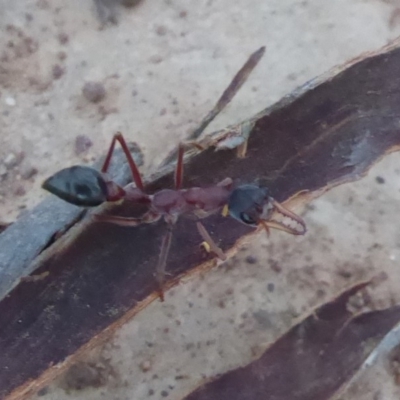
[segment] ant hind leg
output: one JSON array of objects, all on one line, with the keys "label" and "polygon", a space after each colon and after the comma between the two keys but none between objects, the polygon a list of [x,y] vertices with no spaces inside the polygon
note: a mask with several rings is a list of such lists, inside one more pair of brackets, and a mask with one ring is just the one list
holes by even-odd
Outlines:
[{"label": "ant hind leg", "polygon": [[147,211],[142,217],[138,218],[117,216],[113,215],[93,214],[92,215],[93,220],[97,222],[102,222],[111,223],[119,226],[130,227],[134,227],[143,224],[150,224],[157,221],[161,218],[161,215],[150,211]]},{"label": "ant hind leg", "polygon": [[141,175],[125,140],[121,132],[117,132],[113,137],[111,144],[101,170],[101,172],[106,173],[110,165],[111,160],[115,145],[118,140],[122,148],[129,165],[132,175],[132,176],[137,188],[144,192],[144,186],[142,180]]}]

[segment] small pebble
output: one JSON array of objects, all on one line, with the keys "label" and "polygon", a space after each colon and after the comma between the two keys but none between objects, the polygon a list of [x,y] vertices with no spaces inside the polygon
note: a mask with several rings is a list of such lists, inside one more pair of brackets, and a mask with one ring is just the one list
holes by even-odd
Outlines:
[{"label": "small pebble", "polygon": [[14,107],[16,104],[16,99],[12,97],[9,96],[5,98],[5,101],[6,105],[11,106],[9,107]]},{"label": "small pebble", "polygon": [[378,176],[375,178],[377,183],[379,184],[383,184],[385,183],[385,179],[383,177],[379,176]]},{"label": "small pebble", "polygon": [[85,135],[78,135],[75,140],[75,154],[78,155],[79,155],[87,151],[93,144],[93,143],[89,137]]},{"label": "small pebble", "polygon": [[89,101],[95,103],[97,103],[104,99],[105,95],[106,97],[106,92],[105,88],[103,84],[99,82],[86,82],[82,90],[82,92],[85,98]]},{"label": "small pebble", "polygon": [[274,272],[279,273],[282,271],[282,267],[278,264],[278,262],[274,260],[270,260],[269,263],[270,267]]},{"label": "small pebble", "polygon": [[66,59],[67,55],[67,53],[63,51],[59,51],[61,52],[58,52],[57,57],[60,61],[64,61]]},{"label": "small pebble", "polygon": [[7,168],[11,168],[17,164],[17,158],[15,154],[13,153],[9,153],[3,161],[4,164]]},{"label": "small pebble", "polygon": [[47,395],[49,391],[49,387],[47,386],[41,389],[37,392],[37,396],[41,397]]},{"label": "small pebble", "polygon": [[60,43],[61,44],[65,45],[64,44],[68,43],[69,39],[69,36],[65,33],[63,32],[58,34],[58,39]]},{"label": "small pebble", "polygon": [[157,35],[161,36],[165,36],[167,33],[167,28],[164,26],[161,25],[157,27],[156,30]]},{"label": "small pebble", "polygon": [[65,73],[65,69],[58,64],[55,64],[52,68],[52,75],[54,79],[58,79]]},{"label": "small pebble", "polygon": [[273,291],[274,293],[275,287],[274,283],[268,283],[267,286],[267,290],[272,293]]},{"label": "small pebble", "polygon": [[0,177],[3,177],[8,174],[6,173],[8,172],[6,167],[4,166],[6,165],[0,164]]},{"label": "small pebble", "polygon": [[26,180],[30,179],[35,175],[38,173],[38,169],[34,167],[26,167],[21,171],[21,175],[22,179]]},{"label": "small pebble", "polygon": [[148,360],[146,360],[140,363],[140,367],[143,372],[148,372],[151,368],[151,362]]},{"label": "small pebble", "polygon": [[14,193],[14,195],[17,196],[24,196],[26,193],[26,191],[23,186],[19,185],[15,188]]},{"label": "small pebble", "polygon": [[122,5],[126,7],[133,7],[139,4],[142,0],[120,0]]},{"label": "small pebble", "polygon": [[250,255],[246,257],[245,261],[249,264],[256,264],[258,260],[255,256]]},{"label": "small pebble", "polygon": [[162,62],[163,58],[159,55],[154,55],[149,58],[149,61],[154,64],[158,64]]}]

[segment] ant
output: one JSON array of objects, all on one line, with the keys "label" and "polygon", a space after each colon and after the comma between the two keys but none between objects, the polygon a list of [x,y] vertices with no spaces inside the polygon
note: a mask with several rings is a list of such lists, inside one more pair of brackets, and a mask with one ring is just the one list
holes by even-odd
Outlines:
[{"label": "ant", "polygon": [[[197,228],[207,251],[212,252],[222,260],[227,259],[224,253],[215,243],[200,220],[221,210],[225,216],[229,215],[240,222],[252,227],[263,226],[268,234],[270,228],[279,229],[294,235],[302,235],[307,231],[303,219],[284,207],[270,196],[267,188],[253,184],[246,184],[235,187],[231,178],[226,178],[213,186],[182,189],[185,145],[181,143],[178,148],[176,165],[174,177],[175,185],[174,189],[162,189],[151,195],[146,193],[140,172],[133,159],[123,135],[119,132],[114,135],[101,171],[85,166],[74,166],[61,170],[46,180],[41,187],[66,201],[79,206],[94,207],[106,202],[123,200],[148,205],[148,211],[138,218],[93,214],[95,221],[107,222],[127,227],[131,227],[155,222],[163,218],[167,224],[167,231],[163,238],[155,276],[158,284],[160,299],[164,300],[163,284],[164,286],[166,264],[172,240],[173,229],[179,217],[183,215],[195,215]],[[205,128],[228,103],[244,82],[247,76],[258,62],[266,48],[261,48],[251,56],[234,78],[217,103],[190,138],[195,141]],[[121,187],[110,179],[107,173],[116,143],[120,144],[128,162],[134,183]],[[280,220],[271,220],[274,214],[280,214]]]}]

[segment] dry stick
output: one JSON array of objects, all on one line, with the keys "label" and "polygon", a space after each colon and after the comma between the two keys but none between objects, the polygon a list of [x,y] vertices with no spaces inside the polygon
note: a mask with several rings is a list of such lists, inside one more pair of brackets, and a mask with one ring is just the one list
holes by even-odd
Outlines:
[{"label": "dry stick", "polygon": [[[230,102],[245,82],[264,54],[265,52],[265,45],[251,55],[244,65],[237,73],[227,88],[223,93],[213,108],[203,119],[199,125],[186,139],[188,141],[193,141],[199,138],[200,136],[206,128],[215,118]],[[166,158],[162,163],[160,167],[164,167],[177,158],[178,150],[174,149]]]}]

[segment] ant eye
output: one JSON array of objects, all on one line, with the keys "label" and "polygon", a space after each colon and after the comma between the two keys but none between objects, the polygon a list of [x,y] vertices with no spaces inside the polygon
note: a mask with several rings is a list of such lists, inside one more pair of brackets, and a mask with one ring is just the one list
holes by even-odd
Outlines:
[{"label": "ant eye", "polygon": [[248,225],[256,225],[256,222],[251,216],[244,212],[243,211],[240,215],[241,221]]}]

